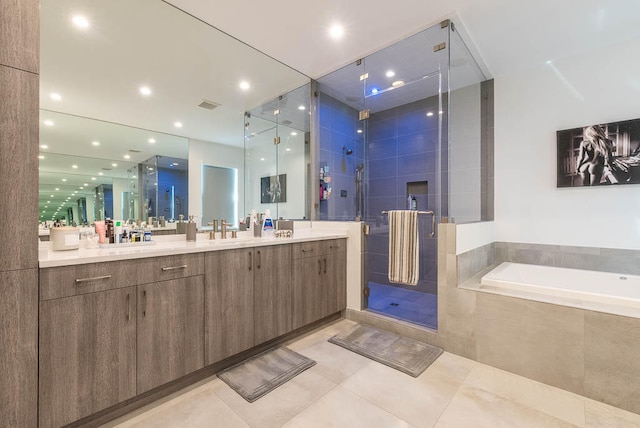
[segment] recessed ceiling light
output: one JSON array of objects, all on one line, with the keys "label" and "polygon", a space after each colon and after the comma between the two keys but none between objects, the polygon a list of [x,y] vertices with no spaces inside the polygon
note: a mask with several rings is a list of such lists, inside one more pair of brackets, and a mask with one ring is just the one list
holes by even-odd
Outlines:
[{"label": "recessed ceiling light", "polygon": [[96,179],[96,177],[92,177],[91,180],[95,181]]},{"label": "recessed ceiling light", "polygon": [[362,129],[358,129],[357,132],[359,134],[363,133],[363,130]]},{"label": "recessed ceiling light", "polygon": [[261,161],[264,161],[266,159],[264,158],[260,158]]},{"label": "recessed ceiling light", "polygon": [[51,93],[50,96],[51,99],[55,101],[61,101],[62,98],[60,94],[56,93]]},{"label": "recessed ceiling light", "polygon": [[179,164],[175,162],[171,164],[173,165],[171,166],[178,166]]},{"label": "recessed ceiling light", "polygon": [[152,144],[156,142],[157,141],[153,138],[151,138],[147,141]]},{"label": "recessed ceiling light", "polygon": [[116,167],[119,165],[116,163],[112,163],[112,165],[111,163],[112,167]]},{"label": "recessed ceiling light", "polygon": [[65,178],[63,178],[62,181],[65,182],[68,180]]},{"label": "recessed ceiling light", "polygon": [[88,186],[88,183],[85,183],[82,185],[87,186]]},{"label": "recessed ceiling light", "polygon": [[288,151],[291,151],[291,148],[287,148],[284,150]]},{"label": "recessed ceiling light", "polygon": [[44,144],[43,144],[39,146],[41,147],[39,148],[44,149],[48,149],[48,145]]},{"label": "recessed ceiling light", "polygon": [[56,192],[57,191],[61,190],[59,188],[55,188]]},{"label": "recessed ceiling light", "polygon": [[53,126],[54,124],[55,123],[51,120],[45,120],[43,123],[47,126]]},{"label": "recessed ceiling light", "polygon": [[85,188],[82,186],[78,188],[81,190],[82,190]]},{"label": "recessed ceiling light", "polygon": [[55,195],[50,195],[51,198],[55,197],[53,196]]},{"label": "recessed ceiling light", "polygon": [[334,24],[334,25],[330,27],[329,32],[330,37],[337,40],[338,39],[342,38],[344,34],[344,29],[341,25],[337,24]]},{"label": "recessed ceiling light", "polygon": [[98,173],[99,176],[103,176],[104,174],[101,172]]},{"label": "recessed ceiling light", "polygon": [[184,125],[180,122],[178,121],[174,123],[174,127],[178,128],[182,128],[183,126]]},{"label": "recessed ceiling light", "polygon": [[147,96],[151,95],[152,92],[150,88],[146,86],[143,86],[139,88],[139,91],[142,95]]},{"label": "recessed ceiling light", "polygon": [[434,113],[430,111],[426,113],[426,116],[429,117],[433,116]]},{"label": "recessed ceiling light", "polygon": [[137,178],[136,175],[133,175],[132,178]]},{"label": "recessed ceiling light", "polygon": [[379,91],[379,89],[377,88],[372,88],[371,91],[372,94],[377,94]]},{"label": "recessed ceiling light", "polygon": [[42,160],[45,159],[45,156],[41,155],[39,155],[38,158]]},{"label": "recessed ceiling light", "polygon": [[100,144],[100,142],[98,141],[94,141],[93,140],[92,145],[97,146],[101,145]]},{"label": "recessed ceiling light", "polygon": [[307,108],[303,105],[300,105],[298,108],[299,110],[303,111]]},{"label": "recessed ceiling light", "polygon": [[78,169],[78,165],[72,165],[73,170],[74,169]]},{"label": "recessed ceiling light", "polygon": [[293,136],[297,136],[298,135],[297,132],[293,131],[294,132],[291,132],[292,137]]},{"label": "recessed ceiling light", "polygon": [[79,191],[74,191],[74,194],[77,194],[78,192]]},{"label": "recessed ceiling light", "polygon": [[250,89],[250,83],[247,81],[241,81],[239,84],[240,89],[244,91]]},{"label": "recessed ceiling light", "polygon": [[72,18],[72,21],[77,27],[82,28],[88,28],[89,26],[89,22],[87,18],[83,16],[79,15],[77,15]]},{"label": "recessed ceiling light", "polygon": [[129,159],[132,157],[130,155],[126,154],[123,156],[125,159]]},{"label": "recessed ceiling light", "polygon": [[390,78],[395,76],[395,72],[391,70],[390,70],[386,72],[386,76]]},{"label": "recessed ceiling light", "polygon": [[395,88],[403,86],[405,84],[404,81],[400,80],[399,80],[392,82],[392,86]]}]

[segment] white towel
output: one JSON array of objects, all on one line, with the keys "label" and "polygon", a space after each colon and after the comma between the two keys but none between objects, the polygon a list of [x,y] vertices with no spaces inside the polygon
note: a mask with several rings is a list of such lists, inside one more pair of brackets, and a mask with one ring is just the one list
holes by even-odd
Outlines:
[{"label": "white towel", "polygon": [[419,250],[418,227],[418,211],[412,210],[393,210],[388,212],[389,220],[389,259],[388,278],[391,283],[397,283],[417,286],[419,275]]}]

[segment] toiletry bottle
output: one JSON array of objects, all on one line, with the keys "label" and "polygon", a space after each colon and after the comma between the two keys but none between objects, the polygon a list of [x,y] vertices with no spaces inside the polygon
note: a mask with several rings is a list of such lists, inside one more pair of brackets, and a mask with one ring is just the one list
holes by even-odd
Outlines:
[{"label": "toiletry bottle", "polygon": [[274,230],[273,219],[271,218],[271,214],[269,209],[266,209],[262,227],[263,235],[263,236],[268,237],[272,237],[274,234]]}]

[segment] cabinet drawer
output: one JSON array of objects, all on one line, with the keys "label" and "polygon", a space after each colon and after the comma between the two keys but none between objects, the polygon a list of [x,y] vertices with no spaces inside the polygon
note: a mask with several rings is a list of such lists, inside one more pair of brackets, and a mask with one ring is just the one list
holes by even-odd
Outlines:
[{"label": "cabinet drawer", "polygon": [[182,278],[204,274],[204,254],[201,253],[197,254],[182,254],[171,256],[159,257],[156,261],[153,277],[153,282]]},{"label": "cabinet drawer", "polygon": [[322,241],[324,245],[323,254],[332,254],[336,252],[342,251],[346,251],[346,239],[342,238],[343,239],[334,239]]},{"label": "cabinet drawer", "polygon": [[47,300],[64,297],[127,287],[153,281],[150,275],[157,260],[152,258],[145,258],[133,260],[75,265],[40,269],[40,300]]},{"label": "cabinet drawer", "polygon": [[325,241],[312,241],[308,242],[301,242],[292,244],[292,258],[296,259],[319,256],[325,252]]}]

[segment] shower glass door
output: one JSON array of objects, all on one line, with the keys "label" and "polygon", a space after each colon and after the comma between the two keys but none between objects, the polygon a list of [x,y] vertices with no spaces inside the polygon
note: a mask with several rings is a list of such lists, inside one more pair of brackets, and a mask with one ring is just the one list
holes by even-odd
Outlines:
[{"label": "shower glass door", "polygon": [[[366,307],[371,311],[427,327],[437,329],[437,231],[432,230],[432,211],[435,218],[435,225],[439,223],[447,203],[446,184],[446,131],[447,115],[446,102],[447,56],[446,49],[436,48],[442,43],[448,45],[448,29],[437,25],[363,59],[362,86],[364,105],[361,122],[364,135],[365,159],[365,220],[369,226],[370,233],[366,238],[364,284]],[[389,231],[388,210],[418,210],[418,230],[419,256],[417,285],[393,283],[389,280]]]}]

